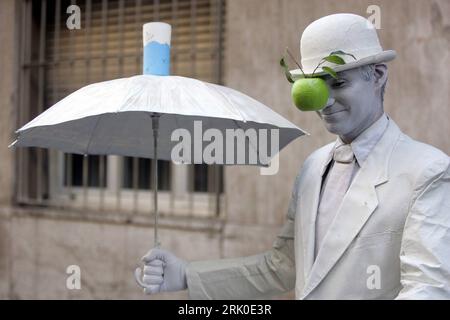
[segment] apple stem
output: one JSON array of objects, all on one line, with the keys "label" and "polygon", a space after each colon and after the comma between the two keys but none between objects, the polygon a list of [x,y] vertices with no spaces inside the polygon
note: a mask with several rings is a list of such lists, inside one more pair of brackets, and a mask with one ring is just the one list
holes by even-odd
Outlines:
[{"label": "apple stem", "polygon": [[295,63],[301,71],[304,77],[307,78],[307,77],[304,72],[301,66],[300,65],[293,56],[289,50],[287,46],[286,48],[286,51],[290,57]]},{"label": "apple stem", "polygon": [[318,65],[317,65],[312,74],[312,76],[313,78],[316,71],[319,67],[320,66],[327,60],[324,59],[324,57]]}]

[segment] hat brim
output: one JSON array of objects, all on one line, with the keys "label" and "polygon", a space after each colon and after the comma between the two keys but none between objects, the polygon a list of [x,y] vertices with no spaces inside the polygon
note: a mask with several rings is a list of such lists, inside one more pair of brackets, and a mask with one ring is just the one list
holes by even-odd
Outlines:
[{"label": "hat brim", "polygon": [[[396,52],[393,50],[387,50],[380,53],[352,62],[347,63],[343,65],[337,65],[331,68],[336,72],[339,72],[347,70],[352,69],[366,65],[377,63],[387,62],[393,60],[396,56]],[[305,78],[302,72],[300,69],[289,70],[293,79]],[[313,75],[316,76],[322,76],[328,74],[322,71],[320,66]],[[310,76],[314,73],[310,72],[311,73],[305,73],[306,76]]]}]

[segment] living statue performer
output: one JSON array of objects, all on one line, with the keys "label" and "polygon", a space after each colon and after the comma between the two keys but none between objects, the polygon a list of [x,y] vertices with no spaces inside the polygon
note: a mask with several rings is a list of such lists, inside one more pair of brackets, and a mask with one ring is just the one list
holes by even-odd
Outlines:
[{"label": "living statue performer", "polygon": [[344,57],[346,64],[336,67],[337,79],[323,73],[317,73],[328,85],[329,95],[326,106],[317,112],[326,129],[337,136],[337,140],[315,151],[306,159],[295,181],[285,223],[270,250],[261,254],[241,258],[186,262],[165,250],[154,248],[144,256],[145,292],[149,294],[188,289],[191,299],[239,299],[266,298],[295,289],[296,299],[450,299],[450,158],[445,153],[429,145],[416,141],[404,134],[383,108],[383,96],[388,77],[387,62],[395,58],[395,51],[381,49],[375,28],[367,19],[353,14],[333,14],[313,22],[304,30],[301,40],[302,70],[309,76],[322,58],[337,50],[347,53]]}]

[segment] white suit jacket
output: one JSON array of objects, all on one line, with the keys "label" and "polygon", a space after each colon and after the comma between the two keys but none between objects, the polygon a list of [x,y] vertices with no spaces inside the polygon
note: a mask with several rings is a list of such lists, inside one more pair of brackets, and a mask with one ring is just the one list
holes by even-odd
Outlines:
[{"label": "white suit jacket", "polygon": [[403,134],[391,118],[388,127],[363,164],[351,184],[323,241],[323,246],[314,261],[315,220],[317,213],[322,177],[329,161],[334,142],[317,150],[308,157],[295,181],[286,221],[271,250],[261,254],[242,258],[192,262],[187,266],[187,279],[190,299],[242,299],[265,298],[295,289],[296,299],[425,299],[450,298],[450,158],[444,153],[429,145],[418,142]]}]

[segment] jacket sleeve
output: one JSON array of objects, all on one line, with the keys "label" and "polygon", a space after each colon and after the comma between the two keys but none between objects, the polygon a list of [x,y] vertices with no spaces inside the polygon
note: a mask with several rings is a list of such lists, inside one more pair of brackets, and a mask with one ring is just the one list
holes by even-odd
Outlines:
[{"label": "jacket sleeve", "polygon": [[297,176],[294,186],[287,215],[287,220],[275,240],[271,249],[264,253],[247,257],[232,259],[223,259],[212,261],[199,261],[189,263],[186,271],[189,295],[190,299],[255,299],[266,298],[292,290],[295,286],[294,230],[294,225],[299,180]]},{"label": "jacket sleeve", "polygon": [[401,283],[403,288],[396,299],[450,299],[450,185],[449,158],[447,157],[426,170],[424,182],[418,190],[415,199],[410,207],[410,211],[406,221],[403,235],[400,255],[401,269]]}]

